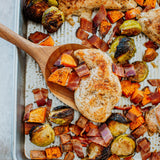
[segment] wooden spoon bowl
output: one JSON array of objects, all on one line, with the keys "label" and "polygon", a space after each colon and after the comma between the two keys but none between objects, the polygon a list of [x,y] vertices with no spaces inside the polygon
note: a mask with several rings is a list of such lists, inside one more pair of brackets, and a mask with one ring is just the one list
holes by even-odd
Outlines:
[{"label": "wooden spoon bowl", "polygon": [[69,106],[73,108],[73,109],[77,109],[77,108],[74,101],[74,93],[65,87],[60,86],[60,85],[49,82],[48,81],[48,77],[49,77],[51,73],[50,70],[53,65],[63,52],[67,50],[72,50],[74,51],[78,49],[83,49],[88,48],[84,46],[79,44],[68,44],[57,46],[49,47],[51,46],[41,46],[33,43],[27,40],[11,30],[5,26],[1,24],[0,25],[0,37],[10,42],[18,47],[23,50],[35,59],[35,60],[39,65],[41,69],[42,73],[49,88],[52,93],[59,99],[64,103]]}]

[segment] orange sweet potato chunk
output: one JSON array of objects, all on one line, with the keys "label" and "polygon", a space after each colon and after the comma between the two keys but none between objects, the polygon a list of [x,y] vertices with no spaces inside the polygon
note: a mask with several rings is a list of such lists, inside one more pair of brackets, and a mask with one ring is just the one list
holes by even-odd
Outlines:
[{"label": "orange sweet potato chunk", "polygon": [[130,129],[133,130],[141,126],[145,121],[143,116],[138,117],[135,121],[134,121],[130,123]]},{"label": "orange sweet potato chunk", "polygon": [[150,6],[151,8],[155,8],[156,4],[156,0],[146,0],[144,4],[144,6]]},{"label": "orange sweet potato chunk", "polygon": [[139,104],[143,99],[144,95],[143,91],[136,89],[132,95],[130,99],[131,101],[132,102],[136,104]]},{"label": "orange sweet potato chunk", "polygon": [[106,20],[103,20],[100,25],[99,32],[100,30],[100,35],[103,37],[107,36],[106,35],[109,31],[111,27],[111,23]]},{"label": "orange sweet potato chunk", "polygon": [[124,13],[120,11],[108,11],[107,14],[107,16],[111,23],[115,23],[116,22],[124,16]]},{"label": "orange sweet potato chunk", "polygon": [[135,0],[137,3],[138,4],[141,6],[143,6],[144,0]]},{"label": "orange sweet potato chunk", "polygon": [[54,46],[54,42],[55,43],[51,36],[48,36],[47,38],[43,40],[40,44],[42,46]]},{"label": "orange sweet potato chunk", "polygon": [[125,19],[127,20],[135,18],[137,18],[135,17],[141,13],[141,11],[140,7],[135,7],[137,8],[134,8],[130,10],[128,10],[125,14]]},{"label": "orange sweet potato chunk", "polygon": [[30,113],[28,122],[40,123],[44,123],[45,122],[46,112],[46,107],[41,107],[37,108],[31,111]]},{"label": "orange sweet potato chunk", "polygon": [[59,147],[55,146],[57,147],[53,147],[47,148],[45,149],[46,153],[47,159],[51,159],[58,158],[62,156],[62,154]]},{"label": "orange sweet potato chunk", "polygon": [[49,83],[50,82],[56,83],[62,86],[66,86],[67,85],[67,81],[70,73],[71,73],[71,68],[67,67],[63,67],[63,68],[58,69],[51,74],[48,79]]},{"label": "orange sweet potato chunk", "polygon": [[61,61],[61,65],[63,65],[67,67],[76,67],[77,65],[74,59],[71,55],[67,54],[62,54]]}]

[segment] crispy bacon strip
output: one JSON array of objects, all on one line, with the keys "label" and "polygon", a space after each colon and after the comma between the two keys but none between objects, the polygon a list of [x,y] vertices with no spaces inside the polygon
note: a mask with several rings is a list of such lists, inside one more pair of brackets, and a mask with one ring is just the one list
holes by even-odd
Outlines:
[{"label": "crispy bacon strip", "polygon": [[77,136],[80,135],[80,134],[82,130],[81,128],[76,125],[72,124],[71,124],[69,128],[69,130]]},{"label": "crispy bacon strip", "polygon": [[131,106],[125,105],[123,106],[114,106],[114,109],[123,110],[128,110],[132,108]]},{"label": "crispy bacon strip", "polygon": [[86,125],[88,121],[88,119],[81,115],[76,123],[78,127],[79,126],[81,128],[85,128]]},{"label": "crispy bacon strip", "polygon": [[87,137],[73,136],[72,139],[78,139],[81,143],[83,147],[86,147],[89,143],[89,142]]},{"label": "crispy bacon strip", "polygon": [[80,79],[76,72],[72,72],[69,76],[68,85],[67,83],[67,88],[71,90],[72,91],[76,90],[79,84],[80,80]]},{"label": "crispy bacon strip", "polygon": [[149,79],[147,80],[150,85],[155,86],[160,86],[160,79]]},{"label": "crispy bacon strip", "polygon": [[91,44],[90,44],[88,40],[82,40],[82,45],[86,46],[88,48],[96,48]]},{"label": "crispy bacon strip", "polygon": [[156,50],[160,47],[154,42],[150,40],[148,42],[144,43],[144,46],[147,48],[152,48]]},{"label": "crispy bacon strip", "polygon": [[125,77],[124,69],[125,68],[121,66],[123,65],[113,63],[112,65],[112,69],[113,73],[114,73],[118,76],[123,77]]},{"label": "crispy bacon strip", "polygon": [[87,134],[88,137],[100,137],[101,136],[98,128],[91,128]]},{"label": "crispy bacon strip", "polygon": [[107,145],[108,146],[113,138],[113,137],[109,129],[105,123],[103,124],[99,127],[99,130],[102,137]]},{"label": "crispy bacon strip", "polygon": [[150,141],[145,137],[146,138],[139,139],[137,142],[137,148],[138,146],[137,151],[139,151],[144,150],[142,151],[147,152],[150,150]]},{"label": "crispy bacon strip", "polygon": [[150,158],[150,160],[159,160],[160,158],[160,151],[156,152],[153,152]]},{"label": "crispy bacon strip", "polygon": [[153,92],[155,93],[151,93],[149,96],[150,99],[152,104],[155,105],[159,103],[160,103],[160,94],[157,92]]},{"label": "crispy bacon strip", "polygon": [[73,149],[79,158],[84,158],[84,155],[81,142],[77,139],[72,139],[71,142],[73,146]]},{"label": "crispy bacon strip", "polygon": [[73,147],[72,143],[65,143],[67,144],[62,144],[60,145],[61,151],[62,153],[67,152],[73,151]]},{"label": "crispy bacon strip", "polygon": [[52,103],[52,99],[47,99],[46,108],[46,116],[47,118],[49,114],[51,109]]},{"label": "crispy bacon strip", "polygon": [[78,28],[76,33],[76,37],[81,40],[86,40],[88,38],[89,34],[82,29],[80,28]]},{"label": "crispy bacon strip", "polygon": [[92,33],[92,22],[91,22],[84,18],[81,18],[80,21],[80,28],[88,32]]},{"label": "crispy bacon strip", "polygon": [[59,135],[64,134],[69,132],[69,126],[68,125],[66,126],[57,126],[53,128],[56,136]]},{"label": "crispy bacon strip", "polygon": [[31,123],[25,122],[24,125],[25,135],[28,135],[30,131],[32,128],[33,127],[35,127],[42,124],[38,123]]},{"label": "crispy bacon strip", "polygon": [[81,64],[75,68],[74,68],[78,76],[81,78],[81,77],[89,75],[90,73],[89,69],[85,63],[83,63]]},{"label": "crispy bacon strip", "polygon": [[61,136],[60,134],[60,139],[62,144],[64,144],[70,142],[71,138],[71,135],[67,134],[62,134]]},{"label": "crispy bacon strip", "polygon": [[88,138],[89,142],[93,142],[102,146],[107,147],[109,145],[107,145],[102,137],[90,137]]},{"label": "crispy bacon strip", "polygon": [[130,65],[132,64],[129,65],[124,67],[125,75],[125,77],[135,76],[136,75],[136,71],[135,70],[134,65]]},{"label": "crispy bacon strip", "polygon": [[29,116],[30,112],[33,108],[33,104],[31,104],[33,103],[29,104],[25,107],[25,111],[23,119],[23,121],[25,121],[29,120]]},{"label": "crispy bacon strip", "polygon": [[74,153],[72,152],[68,152],[65,156],[64,160],[73,160],[74,158]]}]

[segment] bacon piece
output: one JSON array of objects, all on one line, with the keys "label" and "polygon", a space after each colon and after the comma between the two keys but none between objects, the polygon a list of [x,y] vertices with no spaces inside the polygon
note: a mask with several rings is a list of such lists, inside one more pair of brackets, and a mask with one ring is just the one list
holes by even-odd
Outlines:
[{"label": "bacon piece", "polygon": [[89,142],[93,142],[102,146],[107,147],[109,145],[107,145],[102,137],[90,137],[88,138]]},{"label": "bacon piece", "polygon": [[72,72],[69,76],[68,85],[67,83],[67,88],[71,90],[72,91],[76,90],[79,84],[80,80],[80,79],[76,72]]},{"label": "bacon piece", "polygon": [[84,63],[81,64],[75,68],[74,68],[77,74],[80,78],[84,76],[86,76],[90,74],[90,72],[86,64]]},{"label": "bacon piece", "polygon": [[47,159],[45,151],[41,150],[31,150],[30,153],[30,158],[33,159],[39,159],[43,160],[44,158],[46,160]]},{"label": "bacon piece", "polygon": [[112,70],[116,75],[121,77],[125,77],[124,71],[124,67],[123,69],[122,65],[113,63],[112,66]]},{"label": "bacon piece", "polygon": [[106,18],[107,13],[105,7],[102,5],[96,15],[94,16],[93,21],[93,26],[94,30],[93,31],[94,35],[96,32],[98,27],[102,21],[103,20],[107,19]]},{"label": "bacon piece", "polygon": [[53,128],[56,136],[59,135],[64,134],[69,132],[69,126],[68,125],[66,126],[57,126]]},{"label": "bacon piece", "polygon": [[29,104],[25,107],[25,111],[23,119],[23,121],[25,121],[29,120],[30,111],[33,109],[33,104],[31,104],[33,103]]},{"label": "bacon piece", "polygon": [[34,98],[38,106],[44,106],[46,103],[46,99],[48,96],[48,90],[43,88],[41,89],[38,88],[33,90],[32,91],[34,95]]},{"label": "bacon piece", "polygon": [[156,50],[160,47],[154,42],[150,40],[148,42],[144,43],[144,46],[147,48],[152,48]]},{"label": "bacon piece", "polygon": [[61,136],[60,134],[60,139],[62,144],[64,144],[70,142],[71,138],[71,135],[67,134],[62,134]]},{"label": "bacon piece", "polygon": [[80,135],[80,134],[82,130],[81,128],[76,125],[72,124],[71,125],[69,128],[69,130],[77,136]]},{"label": "bacon piece", "polygon": [[98,127],[96,128],[91,128],[87,134],[88,137],[100,137],[101,136],[99,131]]},{"label": "bacon piece", "polygon": [[150,151],[146,152],[145,152],[142,150],[141,149],[141,154],[142,160],[146,160],[151,156],[151,152]]},{"label": "bacon piece", "polygon": [[159,103],[160,103],[160,93],[156,92],[155,93],[151,93],[149,96],[150,99],[152,104],[155,105]]},{"label": "bacon piece", "polygon": [[73,152],[69,152],[65,155],[64,160],[73,160],[74,158],[74,153]]},{"label": "bacon piece", "polygon": [[105,123],[103,124],[99,127],[99,130],[102,137],[107,145],[108,146],[113,138],[113,137],[109,129]]},{"label": "bacon piece", "polygon": [[160,79],[149,79],[147,80],[150,85],[155,86],[160,86]]},{"label": "bacon piece", "polygon": [[132,108],[132,106],[125,105],[123,106],[114,106],[114,109],[123,110],[128,110]]},{"label": "bacon piece", "polygon": [[46,108],[46,117],[48,117],[51,109],[52,103],[52,99],[47,99]]},{"label": "bacon piece", "polygon": [[78,139],[81,143],[83,147],[85,147],[89,144],[88,139],[87,137],[73,136],[72,139]]},{"label": "bacon piece", "polygon": [[150,158],[150,160],[159,160],[160,158],[160,151],[156,152],[153,152]]},{"label": "bacon piece", "polygon": [[65,143],[67,144],[62,144],[60,145],[61,151],[62,153],[67,152],[73,151],[73,147],[72,143]]},{"label": "bacon piece", "polygon": [[40,123],[31,123],[25,122],[24,125],[25,135],[28,135],[30,131],[32,128],[33,127],[35,127],[42,124]]},{"label": "bacon piece", "polygon": [[86,125],[88,121],[88,119],[81,115],[76,123],[78,127],[79,126],[81,128],[85,128]]},{"label": "bacon piece", "polygon": [[125,77],[135,76],[136,75],[136,71],[135,70],[134,65],[130,65],[132,64],[129,65],[124,67],[125,75]]},{"label": "bacon piece", "polygon": [[89,43],[96,47],[96,48],[100,49],[105,52],[109,49],[109,48],[108,44],[101,39],[96,35],[95,34],[88,39]]},{"label": "bacon piece", "polygon": [[92,22],[91,22],[84,18],[81,18],[80,21],[80,28],[91,33],[93,32],[92,29],[92,24],[93,26]]},{"label": "bacon piece", "polygon": [[100,24],[100,29],[99,27],[100,33],[100,35],[104,38],[109,31],[112,26],[111,23],[106,20],[103,20]]},{"label": "bacon piece", "polygon": [[77,139],[72,139],[71,142],[73,146],[73,149],[79,158],[84,158],[84,155],[81,142]]},{"label": "bacon piece", "polygon": [[76,37],[81,40],[86,40],[88,37],[90,35],[83,30],[84,29],[78,28],[76,33]]},{"label": "bacon piece", "polygon": [[82,40],[82,45],[86,46],[88,48],[96,48],[91,44],[90,44],[88,40]]},{"label": "bacon piece", "polygon": [[146,152],[150,151],[150,141],[145,137],[146,138],[139,139],[137,142],[137,148],[138,146],[137,151],[139,151],[144,150],[142,151]]}]

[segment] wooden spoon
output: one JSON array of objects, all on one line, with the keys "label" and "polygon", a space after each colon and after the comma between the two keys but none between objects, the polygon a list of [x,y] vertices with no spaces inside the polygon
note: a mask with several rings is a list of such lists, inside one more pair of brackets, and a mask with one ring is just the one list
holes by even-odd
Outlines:
[{"label": "wooden spoon", "polygon": [[53,47],[47,46],[41,46],[33,43],[28,40],[27,40],[11,30],[5,26],[1,24],[0,25],[0,37],[10,42],[26,52],[27,53],[33,58],[34,58],[37,63],[38,63],[40,68],[42,72],[46,82],[51,92],[64,103],[69,106],[73,108],[73,109],[77,109],[77,108],[74,101],[74,93],[66,88],[61,86],[47,81],[50,74],[50,70],[54,63],[64,51],[69,50],[85,49],[86,47],[79,44],[68,44],[57,46],[51,46]]}]

